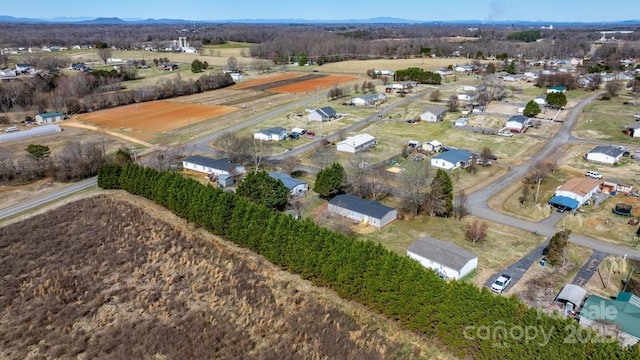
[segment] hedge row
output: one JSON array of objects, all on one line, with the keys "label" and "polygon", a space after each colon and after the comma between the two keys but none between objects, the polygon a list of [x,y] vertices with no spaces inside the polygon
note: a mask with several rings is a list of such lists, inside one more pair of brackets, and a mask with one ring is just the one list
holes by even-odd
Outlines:
[{"label": "hedge row", "polygon": [[273,211],[238,196],[184,177],[179,173],[162,172],[132,164],[122,167],[108,163],[98,171],[98,185],[106,189],[120,188],[132,193],[152,200],[166,207],[174,213],[212,232],[262,255],[281,268],[337,292],[341,297],[359,302],[370,309],[398,322],[408,329],[436,338],[447,345],[449,351],[458,356],[479,359],[588,359],[640,359],[640,346],[624,349],[614,341],[604,342],[569,319],[549,317],[527,307],[516,298],[501,297],[467,283],[442,281],[435,273],[409,258],[395,254],[372,242],[366,242],[332,232],[308,220],[298,221],[287,215]]}]

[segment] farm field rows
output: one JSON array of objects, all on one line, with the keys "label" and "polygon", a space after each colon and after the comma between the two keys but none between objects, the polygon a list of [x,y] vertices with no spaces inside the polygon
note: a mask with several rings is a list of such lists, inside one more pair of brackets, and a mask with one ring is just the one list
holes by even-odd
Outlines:
[{"label": "farm field rows", "polygon": [[144,131],[161,132],[168,131],[229,113],[238,110],[236,107],[212,106],[182,103],[170,101],[154,101],[118,107],[113,109],[102,110],[77,116],[76,119],[104,126],[126,128]]}]

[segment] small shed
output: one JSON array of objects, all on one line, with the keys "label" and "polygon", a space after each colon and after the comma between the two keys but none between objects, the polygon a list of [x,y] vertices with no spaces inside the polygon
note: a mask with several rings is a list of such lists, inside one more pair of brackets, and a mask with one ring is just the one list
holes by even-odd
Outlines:
[{"label": "small shed", "polygon": [[432,152],[436,152],[440,151],[442,144],[438,141],[436,140],[433,140],[423,143],[422,148],[425,151]]},{"label": "small shed", "polygon": [[459,118],[454,122],[454,126],[457,127],[466,127],[468,124],[468,119],[466,118]]},{"label": "small shed", "polygon": [[227,174],[223,174],[223,175],[218,176],[217,181],[218,186],[222,188],[230,186],[234,184],[235,183],[234,179],[231,175]]},{"label": "small shed", "polygon": [[629,193],[634,189],[632,184],[622,182],[616,179],[607,178],[601,186],[602,191],[605,192],[612,193],[616,192]]}]

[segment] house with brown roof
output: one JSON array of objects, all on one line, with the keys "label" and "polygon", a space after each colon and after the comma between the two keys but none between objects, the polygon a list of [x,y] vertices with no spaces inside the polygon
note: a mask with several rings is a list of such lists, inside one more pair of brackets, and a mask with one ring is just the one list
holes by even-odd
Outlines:
[{"label": "house with brown roof", "polygon": [[562,207],[567,209],[574,210],[581,206],[591,199],[600,189],[600,180],[589,178],[572,178],[567,181],[556,189],[554,197],[549,202],[550,205],[558,207]]}]

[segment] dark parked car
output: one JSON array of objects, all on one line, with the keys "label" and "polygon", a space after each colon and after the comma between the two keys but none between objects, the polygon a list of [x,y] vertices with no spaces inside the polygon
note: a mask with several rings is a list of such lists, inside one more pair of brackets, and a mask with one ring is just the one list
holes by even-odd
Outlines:
[{"label": "dark parked car", "polygon": [[307,131],[306,134],[307,136],[311,136],[311,137],[315,136],[315,133],[312,131]]}]

